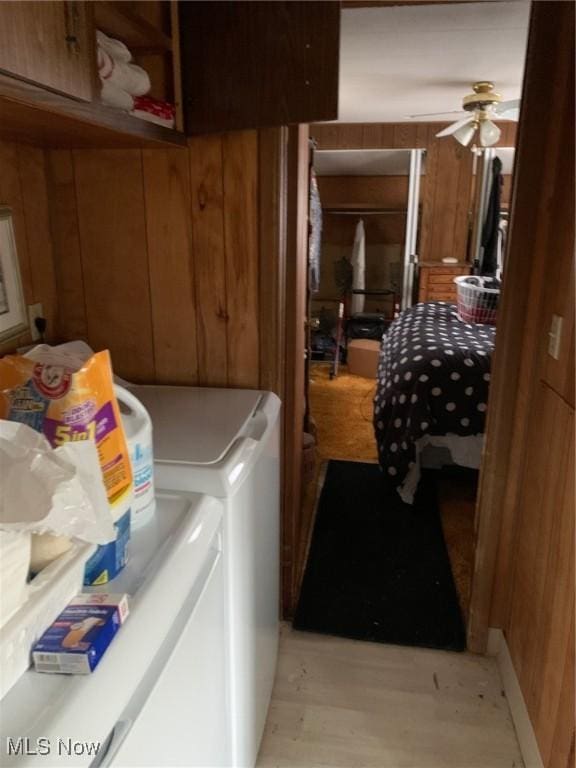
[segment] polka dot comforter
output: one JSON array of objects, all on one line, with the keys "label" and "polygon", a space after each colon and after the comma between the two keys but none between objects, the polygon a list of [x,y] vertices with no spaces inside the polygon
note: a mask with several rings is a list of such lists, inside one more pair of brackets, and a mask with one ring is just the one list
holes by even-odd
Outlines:
[{"label": "polka dot comforter", "polygon": [[458,319],[455,306],[445,302],[420,303],[404,311],[391,325],[382,342],[378,371],[378,383],[374,403],[374,424],[381,468],[394,486],[401,486],[416,461],[417,442],[427,436],[449,435],[468,436],[484,433],[492,354],[494,346],[495,326],[466,324]]}]

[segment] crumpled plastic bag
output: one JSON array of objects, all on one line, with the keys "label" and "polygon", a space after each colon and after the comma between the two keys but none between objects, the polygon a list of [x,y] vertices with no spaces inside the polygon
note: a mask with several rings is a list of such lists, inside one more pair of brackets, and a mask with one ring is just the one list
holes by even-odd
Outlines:
[{"label": "crumpled plastic bag", "polygon": [[96,544],[105,544],[114,540],[116,534],[103,480],[96,445],[92,440],[69,442],[53,450],[43,435],[26,425],[0,419],[0,530],[45,533],[77,539]]}]

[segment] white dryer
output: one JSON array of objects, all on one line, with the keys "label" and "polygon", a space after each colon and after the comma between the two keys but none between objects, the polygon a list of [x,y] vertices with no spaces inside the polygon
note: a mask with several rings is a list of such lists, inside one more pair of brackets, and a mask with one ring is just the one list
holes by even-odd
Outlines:
[{"label": "white dryer", "polygon": [[248,390],[157,386],[133,386],[132,391],[143,403],[152,418],[154,439],[155,482],[160,487],[176,491],[192,491],[218,497],[224,502],[223,553],[227,605],[232,761],[233,768],[252,768],[256,760],[270,700],[276,668],[279,623],[280,455],[280,400],[272,393]]},{"label": "white dryer", "polygon": [[135,768],[228,766],[230,762],[226,616],[222,533],[223,505],[216,499],[200,495],[157,492],[156,511],[148,522],[135,530],[130,543],[130,562],[115,579],[102,587],[86,588],[92,592],[127,593],[130,597],[130,613],[92,675],[39,674],[30,668],[0,702],[0,766],[19,768]]}]

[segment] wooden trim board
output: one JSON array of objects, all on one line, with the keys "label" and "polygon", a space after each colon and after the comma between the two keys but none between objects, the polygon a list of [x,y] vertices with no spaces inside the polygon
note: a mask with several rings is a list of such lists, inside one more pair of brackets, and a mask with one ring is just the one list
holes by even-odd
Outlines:
[{"label": "wooden trim board", "polygon": [[489,628],[487,655],[496,657],[498,667],[514,724],[524,763],[525,768],[545,768],[540,754],[536,738],[525,701],[504,634],[500,628]]}]

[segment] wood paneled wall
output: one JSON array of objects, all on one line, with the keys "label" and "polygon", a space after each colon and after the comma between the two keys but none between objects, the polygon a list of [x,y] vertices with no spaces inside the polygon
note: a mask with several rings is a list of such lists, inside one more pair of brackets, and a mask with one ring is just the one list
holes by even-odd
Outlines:
[{"label": "wood paneled wall", "polygon": [[[386,208],[399,213],[389,213],[379,216],[370,215],[363,217],[368,243],[403,243],[405,238],[406,216],[408,197],[408,176],[318,176],[318,186],[323,208],[357,208],[361,211],[361,206]],[[354,233],[358,218],[352,215],[342,215],[325,213],[323,219],[322,238],[324,243],[334,243],[351,246],[354,239]]]},{"label": "wood paneled wall", "polygon": [[[0,205],[11,207],[25,303],[30,304],[41,302],[47,322],[47,339],[53,336],[57,320],[57,293],[50,233],[45,158],[42,150],[25,145],[4,142],[0,142]],[[18,346],[31,343],[31,336],[26,333],[0,344],[0,352],[12,351]]]},{"label": "wood paneled wall", "polygon": [[[419,257],[423,261],[439,261],[446,256],[455,257],[461,261],[465,260],[468,231],[468,217],[472,187],[472,153],[451,138],[437,139],[436,134],[446,123],[350,124],[323,123],[311,125],[311,134],[320,149],[423,148],[427,149],[426,166],[426,175],[423,186]],[[516,123],[500,123],[502,134],[497,146],[515,146]]]},{"label": "wood paneled wall", "polygon": [[109,347],[116,372],[132,381],[200,385],[258,387],[260,383],[260,348],[259,171],[259,133],[250,131],[193,139],[186,150],[60,150],[48,152],[49,184],[57,284],[60,308],[58,330],[60,338],[84,338],[95,348]]},{"label": "wood paneled wall", "polygon": [[318,186],[323,207],[342,206],[349,205],[353,206],[364,205],[371,207],[375,206],[394,209],[406,210],[408,201],[409,178],[406,174],[401,176],[318,176]]},{"label": "wood paneled wall", "polygon": [[[527,58],[511,216],[509,244],[492,379],[486,441],[477,517],[478,537],[468,642],[476,650],[488,624],[503,628],[545,768],[574,768],[574,608],[575,600],[574,559],[574,205],[574,5],[570,2],[533,3]],[[553,313],[563,318],[562,338],[557,359],[549,355],[549,335]]]}]

